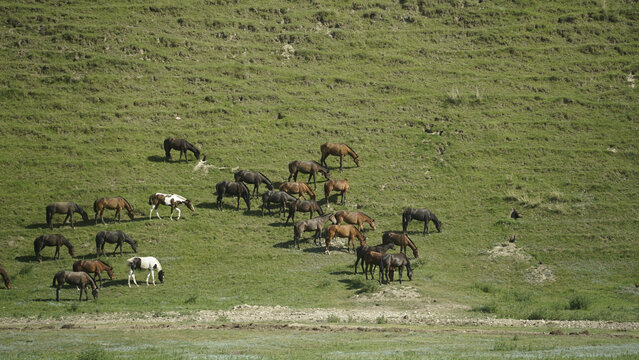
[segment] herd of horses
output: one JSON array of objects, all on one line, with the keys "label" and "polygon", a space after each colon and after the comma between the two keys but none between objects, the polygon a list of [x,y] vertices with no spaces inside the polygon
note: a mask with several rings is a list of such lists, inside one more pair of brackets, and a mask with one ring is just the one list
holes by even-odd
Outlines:
[{"label": "herd of horses", "polygon": [[[357,167],[360,167],[359,156],[346,144],[325,143],[320,146],[321,161],[290,161],[288,179],[279,186],[279,191],[275,191],[274,185],[262,172],[241,170],[234,173],[234,181],[221,181],[216,184],[217,208],[223,211],[223,197],[228,196],[237,197],[236,211],[240,209],[240,202],[242,198],[249,212],[251,207],[251,198],[260,196],[259,188],[262,183],[269,189],[262,194],[261,216],[266,208],[271,216],[270,203],[278,204],[278,218],[288,211],[285,225],[292,220],[294,233],[293,244],[298,250],[304,232],[313,232],[313,244],[320,245],[323,232],[325,241],[325,253],[330,254],[331,242],[337,237],[348,239],[346,246],[347,253],[352,248],[356,255],[355,274],[359,262],[367,280],[369,273],[373,277],[374,268],[379,267],[379,282],[392,281],[394,271],[399,269],[399,281],[401,284],[403,269],[407,270],[408,277],[412,280],[412,270],[409,259],[406,255],[406,247],[410,248],[415,259],[419,256],[417,247],[407,233],[408,224],[413,220],[424,221],[424,234],[429,234],[428,223],[432,221],[441,233],[441,223],[430,210],[409,208],[402,213],[402,233],[388,231],[383,233],[382,244],[368,247],[363,225],[368,223],[373,231],[377,228],[375,222],[370,216],[358,211],[338,211],[334,213],[325,213],[316,199],[316,174],[321,174],[326,180],[324,184],[325,205],[330,209],[330,192],[337,191],[341,197],[340,205],[345,205],[350,186],[347,179],[332,179],[326,160],[329,155],[341,157],[339,171],[343,172],[343,158],[347,155],[352,157]],[[91,260],[78,260],[73,265],[73,271],[60,271],[54,275],[52,286],[56,288],[56,300],[59,300],[59,291],[65,283],[74,285],[80,289],[80,301],[83,293],[88,300],[88,287],[91,287],[93,297],[97,298],[98,292],[102,287],[102,272],[106,271],[110,279],[114,278],[113,268],[101,259]],[[126,210],[131,221],[135,218],[134,209],[124,197],[102,197],[94,201],[94,222],[96,226],[99,218],[106,225],[103,217],[104,209],[115,210],[113,222],[121,223],[121,210]],[[178,206],[184,204],[190,211],[195,211],[192,201],[178,194],[153,193],[148,199],[150,221],[154,210],[159,220],[158,206],[163,205],[171,207],[170,220],[173,220],[173,212],[177,211],[177,221],[182,214]],[[155,270],[160,283],[164,283],[164,273],[158,259],[150,257],[134,257],[127,260],[129,271],[128,286],[131,287],[131,278],[136,286],[135,269],[143,269],[148,271],[146,282],[149,286],[149,276],[155,286]],[[85,223],[90,222],[87,213],[75,202],[55,202],[46,206],[46,225],[53,230],[53,214],[66,214],[62,227],[69,221],[71,228],[75,227],[73,213],[79,213]],[[116,244],[112,256],[120,249],[121,256],[123,243],[128,243],[135,254],[138,249],[137,243],[122,231],[99,231],[96,236],[96,257],[105,256],[104,248],[106,243]],[[56,246],[54,259],[60,259],[60,246],[66,246],[71,257],[75,257],[74,246],[61,234],[41,235],[33,241],[36,260],[42,262],[41,252],[45,246]],[[184,139],[167,138],[164,142],[166,162],[171,160],[171,149],[180,151],[179,162],[182,157],[188,162],[188,151],[192,152],[196,159],[200,160],[200,151]],[[9,277],[0,264],[0,271],[7,289],[12,287]],[[309,212],[309,219],[295,222],[296,212]],[[299,172],[310,175],[307,182],[297,182]],[[396,254],[386,254],[398,245],[400,252]],[[254,185],[252,193],[246,184]],[[355,248],[355,239],[359,240],[359,247]],[[313,179],[313,189],[308,185]],[[315,212],[319,215],[313,218]]]}]

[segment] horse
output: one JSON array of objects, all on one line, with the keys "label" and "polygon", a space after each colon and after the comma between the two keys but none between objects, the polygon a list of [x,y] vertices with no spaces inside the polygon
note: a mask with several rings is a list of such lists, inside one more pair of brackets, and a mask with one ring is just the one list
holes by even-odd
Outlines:
[{"label": "horse", "polygon": [[171,158],[170,153],[171,149],[180,150],[179,162],[181,159],[183,153],[186,160],[184,161],[188,162],[187,150],[191,150],[198,161],[200,157],[200,151],[193,145],[184,139],[178,139],[170,137],[164,140],[164,147],[167,163]]},{"label": "horse", "polygon": [[327,206],[329,206],[329,198],[330,194],[333,190],[340,191],[342,200],[341,205],[345,205],[345,194],[349,191],[350,186],[346,178],[341,180],[327,180],[324,185],[324,190],[326,202]]},{"label": "horse", "polygon": [[120,221],[121,209],[125,208],[126,209],[131,220],[135,219],[134,218],[134,212],[132,207],[126,199],[122,197],[118,197],[108,198],[103,197],[98,199],[94,203],[95,219],[95,223],[97,226],[97,219],[99,214],[101,220],[104,225],[106,225],[103,218],[103,213],[105,209],[115,209],[114,222],[115,223],[117,217],[118,224]]},{"label": "horse", "polygon": [[128,279],[128,286],[131,287],[130,283],[132,278],[135,285],[139,286],[136,281],[135,276],[135,269],[144,269],[148,270],[146,281],[147,286],[149,285],[148,280],[150,275],[152,278],[152,282],[155,287],[155,281],[154,270],[158,270],[158,278],[160,283],[164,283],[164,273],[161,265],[158,260],[154,257],[149,256],[147,257],[134,257],[127,260],[127,264],[130,268]]},{"label": "horse", "polygon": [[357,228],[349,224],[344,225],[332,225],[327,228],[326,233],[326,253],[330,254],[329,247],[330,249],[330,244],[333,238],[336,237],[348,238],[347,248],[347,252],[350,252],[350,244],[353,244],[353,249],[355,252],[354,237],[358,238],[360,242],[360,246],[366,245],[366,238]]},{"label": "horse", "polygon": [[87,286],[90,285],[92,289],[92,294],[94,299],[97,299],[98,295],[98,289],[93,279],[87,273],[82,271],[78,272],[60,271],[54,275],[53,280],[52,287],[56,287],[56,301],[59,301],[59,294],[61,289],[65,282],[80,288],[80,294],[79,301],[83,300],[82,299],[82,292],[84,291],[86,296],[86,300],[88,300],[88,293]]},{"label": "horse", "polygon": [[310,212],[310,220],[313,216],[313,212],[316,211],[319,215],[323,215],[324,213],[320,206],[316,201],[312,200],[299,200],[299,199],[290,204],[289,209],[289,214],[286,220],[285,224],[287,224],[289,219],[292,219],[292,222],[295,223],[295,214],[297,211],[304,212]]},{"label": "horse", "polygon": [[4,268],[0,264],[0,275],[2,276],[6,289],[11,289],[12,287],[12,285],[9,277],[7,273]]},{"label": "horse", "polygon": [[170,219],[172,222],[172,215],[174,210],[177,210],[178,214],[177,220],[179,220],[181,213],[180,209],[177,207],[181,204],[185,204],[190,211],[195,211],[192,202],[184,197],[176,194],[172,194],[154,193],[149,198],[149,204],[151,207],[149,214],[149,220],[151,220],[153,210],[155,209],[157,217],[160,219],[162,219],[159,214],[158,210],[157,210],[160,204],[166,205],[171,207]]},{"label": "horse", "polygon": [[418,258],[418,251],[417,247],[414,243],[408,236],[407,234],[403,233],[399,233],[388,231],[383,233],[382,240],[384,244],[393,243],[400,246],[400,252],[406,253],[406,247],[411,247],[412,251],[415,258]]},{"label": "horse", "polygon": [[310,174],[307,182],[310,183],[311,178],[313,178],[314,184],[314,189],[316,189],[316,175],[319,171],[326,179],[330,179],[330,174],[328,168],[324,167],[319,163],[315,161],[304,161],[296,160],[289,163],[289,176],[287,181],[290,181],[293,176],[295,182],[297,180],[297,176],[299,172]]},{"label": "horse", "polygon": [[89,221],[87,213],[79,206],[73,202],[55,202],[46,206],[46,222],[48,226],[51,230],[53,229],[52,220],[54,214],[65,214],[67,215],[62,224],[63,227],[69,218],[70,222],[72,228],[74,228],[73,213],[79,213],[82,217],[85,223]]},{"label": "horse", "polygon": [[110,265],[106,263],[101,260],[79,260],[73,263],[73,271],[76,272],[83,271],[87,273],[94,273],[93,279],[95,283],[96,276],[100,282],[99,288],[102,289],[102,281],[101,272],[106,271],[111,281],[114,279],[114,274],[113,269]]},{"label": "horse", "polygon": [[239,210],[240,200],[241,196],[243,198],[249,211],[250,211],[250,192],[248,188],[244,183],[240,182],[225,181],[217,182],[216,186],[217,200],[216,202],[219,210],[222,210],[222,200],[225,195],[233,196],[237,196],[237,210]]},{"label": "horse", "polygon": [[68,240],[63,236],[59,234],[54,234],[52,235],[44,235],[37,237],[34,241],[34,248],[36,259],[40,262],[42,261],[42,257],[40,254],[41,250],[46,246],[55,246],[56,250],[53,259],[60,259],[60,246],[64,245],[68,248],[68,252],[72,258],[75,256],[74,252],[74,248]]},{"label": "horse", "polygon": [[278,216],[281,216],[282,212],[286,213],[286,204],[291,203],[297,200],[296,198],[287,193],[283,191],[268,191],[262,194],[262,203],[261,208],[262,212],[262,216],[264,216],[264,212],[265,206],[268,210],[270,216],[271,214],[271,210],[269,206],[271,202],[279,204],[278,212]]},{"label": "horse", "polygon": [[400,253],[396,254],[387,254],[383,255],[380,261],[380,275],[379,282],[381,285],[385,275],[390,284],[390,279],[388,275],[389,269],[393,268],[395,269],[399,269],[399,279],[400,285],[402,282],[402,274],[404,267],[406,267],[409,280],[412,280],[412,276],[413,272],[408,258],[405,254]]},{"label": "horse", "polygon": [[315,194],[306,183],[302,182],[285,182],[280,185],[279,190],[284,191],[289,194],[293,195],[298,193],[300,198],[304,199],[304,194],[309,194],[310,200],[315,200]]},{"label": "horse", "polygon": [[249,171],[245,170],[240,170],[234,173],[234,178],[236,182],[241,181],[247,183],[254,184],[253,196],[257,196],[259,193],[259,187],[261,183],[265,183],[268,189],[272,191],[274,188],[272,183],[265,175],[260,172]]},{"label": "horse", "polygon": [[390,249],[395,249],[395,243],[389,243],[387,244],[382,244],[375,246],[359,246],[356,251],[357,258],[355,264],[355,269],[354,273],[357,274],[357,265],[360,260],[362,260],[361,265],[362,272],[364,272],[364,259],[363,261],[364,254],[368,251],[373,251],[378,252],[384,254]]},{"label": "horse", "polygon": [[375,230],[376,226],[375,221],[369,216],[361,212],[338,211],[334,214],[337,220],[337,224],[341,224],[344,221],[350,224],[358,224],[358,230],[363,231],[363,223],[369,223],[372,229]]},{"label": "horse", "polygon": [[363,255],[362,259],[365,264],[365,268],[364,272],[367,280],[368,280],[368,274],[370,271],[371,279],[375,280],[373,273],[375,267],[379,264],[384,254],[374,251],[366,251]]},{"label": "horse", "polygon": [[442,224],[432,212],[428,209],[420,209],[408,208],[402,213],[402,218],[403,232],[406,233],[409,222],[414,219],[415,220],[424,221],[424,234],[429,234],[428,227],[429,221],[433,221],[439,233],[441,233],[441,228]]},{"label": "horse", "polygon": [[294,241],[296,246],[299,251],[300,248],[298,242],[300,239],[303,232],[308,231],[315,231],[315,234],[313,238],[315,244],[317,244],[317,240],[320,236],[326,222],[330,220],[332,224],[335,224],[336,222],[335,216],[331,213],[329,213],[310,219],[297,222],[294,226]]},{"label": "horse", "polygon": [[101,231],[95,236],[96,250],[96,257],[101,255],[106,256],[104,252],[105,243],[116,244],[112,256],[115,256],[116,250],[120,247],[120,255],[122,255],[123,241],[129,244],[133,250],[134,253],[137,253],[137,243],[133,240],[126,234],[122,231]]},{"label": "horse", "polygon": [[346,155],[350,155],[353,159],[357,167],[359,167],[359,159],[357,153],[351,149],[348,145],[341,143],[330,143],[326,142],[320,146],[321,156],[320,164],[327,167],[326,159],[329,155],[340,156],[340,167],[339,171],[342,172],[343,168],[342,166],[343,162],[343,157]]}]

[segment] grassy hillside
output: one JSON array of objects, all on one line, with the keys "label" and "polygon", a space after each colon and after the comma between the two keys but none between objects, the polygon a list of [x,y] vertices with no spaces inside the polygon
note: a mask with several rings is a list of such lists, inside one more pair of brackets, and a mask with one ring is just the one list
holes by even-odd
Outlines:
[{"label": "grassy hillside", "polygon": [[[639,72],[639,9],[633,1],[453,1],[303,2],[271,1],[260,4],[218,0],[175,3],[65,1],[53,4],[27,1],[3,2],[0,6],[0,81],[1,185],[5,210],[0,213],[0,261],[10,274],[16,289],[0,292],[3,316],[57,315],[72,311],[188,311],[247,303],[307,307],[363,307],[354,298],[363,277],[351,274],[354,255],[339,250],[325,256],[323,249],[304,242],[301,252],[292,248],[292,228],[276,217],[259,217],[259,199],[254,201],[250,212],[232,210],[235,200],[225,199],[225,211],[215,209],[215,182],[232,179],[231,168],[259,170],[278,183],[287,179],[289,160],[319,160],[319,146],[326,141],[349,143],[361,157],[361,168],[346,157],[344,173],[338,174],[336,157],[328,158],[334,178],[347,178],[351,184],[347,205],[332,208],[364,211],[375,218],[379,230],[367,232],[370,244],[380,243],[383,230],[401,231],[401,213],[405,207],[429,207],[443,222],[443,232],[422,236],[419,222],[408,228],[421,253],[411,285],[423,296],[413,301],[383,305],[411,308],[432,301],[465,305],[479,312],[517,318],[639,320],[638,208],[639,194],[639,101],[632,74]],[[35,263],[32,241],[41,234],[61,233],[73,243],[80,258],[94,257],[94,234],[104,229],[125,231],[140,243],[140,254],[159,257],[167,274],[165,285],[130,289],[126,285],[126,256],[105,259],[116,268],[117,280],[101,291],[99,302],[74,304],[75,290],[62,290],[63,305],[55,304],[51,279],[56,270],[69,269],[73,261],[63,249],[61,261],[52,261],[53,248],[44,249],[45,262]],[[92,204],[99,196],[125,196],[136,209],[137,219],[117,225],[58,227],[64,217],[56,214],[54,231],[45,228],[44,206],[55,201],[76,201],[93,217]],[[148,220],[148,196],[156,191],[182,194],[196,203],[195,213],[183,209],[182,220]],[[219,170],[193,171],[195,162],[163,162],[162,140],[169,136],[185,138],[195,144]],[[513,235],[524,257],[490,257],[491,251]],[[524,215],[520,220],[508,218],[513,207]],[[552,277],[548,282],[535,275],[534,270]]]}]

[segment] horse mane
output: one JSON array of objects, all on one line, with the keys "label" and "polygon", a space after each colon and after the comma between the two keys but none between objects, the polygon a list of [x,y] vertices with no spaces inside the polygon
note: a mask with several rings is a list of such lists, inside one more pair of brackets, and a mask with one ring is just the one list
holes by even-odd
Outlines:
[{"label": "horse mane", "polygon": [[362,212],[360,212],[362,215],[372,220],[373,220],[372,217],[371,217],[368,215]]},{"label": "horse mane", "polygon": [[200,151],[193,145],[187,141],[185,139],[185,144],[188,150],[191,150],[193,152],[198,156],[195,157],[198,157],[200,153]]},{"label": "horse mane", "polygon": [[247,186],[247,185],[242,182],[238,182],[240,185],[241,183],[241,185],[248,195],[250,198],[250,191]]},{"label": "horse mane", "polygon": [[107,267],[111,269],[113,269],[112,266],[111,266],[107,263],[102,260],[98,259],[98,261]]},{"label": "horse mane", "polygon": [[356,158],[358,158],[358,155],[349,145],[345,144],[343,145],[346,146],[350,151],[354,153]]},{"label": "horse mane", "polygon": [[133,208],[128,201],[129,200],[127,200],[123,197],[121,197],[129,208],[132,210],[133,210]]},{"label": "horse mane", "polygon": [[412,248],[410,249],[414,249],[413,250],[417,248],[416,246],[410,237],[406,234],[403,235],[406,237],[406,238],[408,242],[408,246]]},{"label": "horse mane", "polygon": [[266,181],[268,184],[272,186],[272,182],[262,173],[260,172],[257,173],[262,176]]}]

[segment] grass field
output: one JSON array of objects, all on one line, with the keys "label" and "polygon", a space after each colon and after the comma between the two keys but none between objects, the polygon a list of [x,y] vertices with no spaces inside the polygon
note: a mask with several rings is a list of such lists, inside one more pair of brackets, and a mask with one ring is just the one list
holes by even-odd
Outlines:
[{"label": "grass field", "polygon": [[[376,219],[378,230],[366,230],[369,244],[379,244],[384,230],[401,231],[401,213],[405,207],[430,208],[443,223],[443,232],[422,236],[420,223],[410,223],[409,234],[420,249],[412,282],[401,285],[415,287],[420,297],[403,301],[383,300],[383,307],[415,309],[432,300],[465,308],[466,315],[529,319],[639,321],[639,258],[637,213],[639,202],[639,100],[634,78],[639,69],[639,7],[635,1],[355,1],[250,3],[206,0],[181,4],[173,2],[0,2],[0,121],[3,210],[0,214],[0,261],[11,277],[15,289],[0,292],[3,317],[55,317],[78,313],[193,311],[204,309],[224,309],[240,304],[349,308],[363,306],[353,295],[380,290],[351,272],[355,256],[337,248],[328,255],[310,241],[294,250],[292,228],[275,216],[260,217],[260,199],[254,199],[250,211],[234,211],[235,199],[226,198],[224,212],[215,208],[215,183],[233,178],[232,168],[259,170],[277,184],[288,179],[287,163],[293,160],[320,160],[319,146],[326,141],[349,143],[360,156],[360,168],[347,157],[340,175],[336,157],[328,157],[332,178],[347,178],[352,186],[345,206],[331,205],[331,210],[361,210]],[[54,273],[74,263],[63,247],[60,261],[52,260],[53,248],[44,249],[44,262],[35,262],[32,242],[42,234],[61,233],[71,241],[79,258],[95,258],[95,233],[104,230],[122,230],[139,242],[139,255],[157,256],[166,271],[166,282],[158,287],[127,288],[126,256],[104,259],[115,267],[117,277],[100,292],[99,301],[75,304],[76,290],[64,289],[59,304],[50,283]],[[148,219],[148,196],[155,192],[178,193],[196,202],[196,212],[183,209],[180,221]],[[102,196],[125,196],[136,210],[136,220],[94,226],[92,202]],[[168,136],[188,139],[206,155],[210,169],[194,171],[195,161],[164,162],[162,142]],[[91,222],[59,228],[64,216],[55,215],[53,232],[45,227],[45,205],[55,201],[75,201],[88,212]],[[516,253],[494,255],[511,236],[515,236]],[[508,216],[513,207],[524,216],[516,221]],[[323,208],[322,179],[318,187]]]}]

